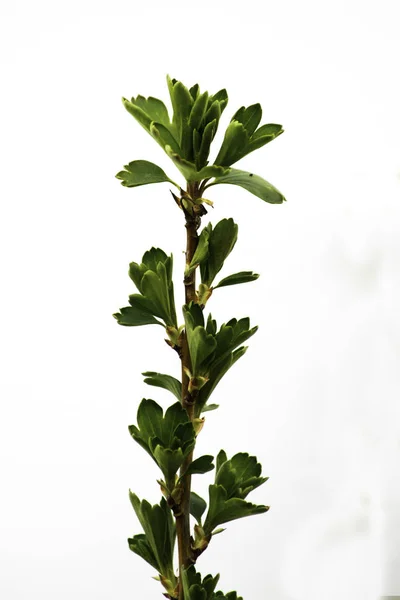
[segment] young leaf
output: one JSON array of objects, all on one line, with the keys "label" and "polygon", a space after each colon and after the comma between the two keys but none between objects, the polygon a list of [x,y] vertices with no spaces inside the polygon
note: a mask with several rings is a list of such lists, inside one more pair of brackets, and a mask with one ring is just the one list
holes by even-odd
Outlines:
[{"label": "young leaf", "polygon": [[216,477],[223,463],[224,463],[228,460],[227,457],[226,452],[222,449],[221,449],[216,458]]},{"label": "young leaf", "polygon": [[200,266],[202,284],[203,283],[210,287],[214,279],[223,266],[226,259],[232,250],[236,242],[238,233],[238,226],[234,222],[232,218],[227,219],[223,219],[217,223],[214,229],[210,228],[210,233],[208,243],[208,256],[207,260],[203,261]]},{"label": "young leaf", "polygon": [[160,572],[160,567],[156,559],[149,543],[147,539],[145,534],[137,534],[132,538],[128,538],[128,542],[130,550],[138,555],[151,565],[156,571]]},{"label": "young leaf", "polygon": [[176,153],[170,145],[165,145],[165,151],[180,171],[187,181],[200,181],[203,179],[222,176],[228,172],[227,169],[217,165],[205,166],[199,170],[197,170],[196,165],[182,157],[177,152]]},{"label": "young leaf", "polygon": [[181,148],[179,144],[173,135],[170,130],[160,123],[152,122],[149,128],[149,133],[165,151],[166,146],[170,146],[175,153],[181,154]]},{"label": "young leaf", "polygon": [[156,445],[153,450],[153,454],[155,458],[157,463],[163,474],[168,485],[169,482],[173,482],[175,475],[182,464],[184,459],[184,455],[182,449],[180,448],[172,450],[171,448],[166,448],[160,445]]},{"label": "young leaf", "polygon": [[151,96],[146,99],[143,95],[139,95],[135,98],[131,98],[131,103],[137,106],[141,109],[150,117],[151,121],[158,122],[162,124],[166,127],[171,129],[171,123],[169,118],[168,111],[164,103],[160,100]]},{"label": "young leaf", "polygon": [[150,371],[141,373],[145,376],[144,382],[150,385],[158,387],[165,389],[169,391],[180,401],[182,393],[182,386],[181,382],[172,376]]},{"label": "young leaf", "polygon": [[266,124],[259,128],[253,135],[249,141],[247,148],[245,148],[241,156],[241,158],[251,152],[265,145],[283,133],[284,131],[281,125],[275,124]]},{"label": "young leaf", "polygon": [[163,438],[163,410],[154,400],[148,399],[143,399],[139,405],[137,413],[137,422],[142,438],[147,444],[152,437]]},{"label": "young leaf", "polygon": [[169,178],[163,170],[152,162],[141,160],[131,161],[128,165],[125,165],[125,171],[121,171],[117,173],[116,178],[121,180],[121,185],[128,187],[136,187],[153,183],[164,182],[169,182],[179,188],[179,185]]},{"label": "young leaf", "polygon": [[202,325],[194,326],[193,322],[193,318],[190,313],[190,308],[185,308],[184,313],[189,350],[192,366],[192,376],[200,376],[204,375],[201,367],[206,358],[212,354],[216,346],[216,341],[214,337],[206,332],[205,328]]},{"label": "young leaf", "polygon": [[228,167],[241,158],[240,154],[242,148],[246,148],[249,140],[248,134],[243,124],[233,119],[229,124],[225,133],[225,136],[220,149],[214,163],[217,165]]},{"label": "young leaf", "polygon": [[132,505],[145,533],[147,542],[150,547],[161,574],[168,578],[175,578],[173,567],[173,555],[176,533],[175,525],[171,511],[167,505],[165,498],[162,498],[160,504],[152,506],[145,500],[141,501],[134,493],[130,491],[130,498]]},{"label": "young leaf", "polygon": [[210,149],[211,143],[215,135],[217,128],[217,120],[215,119],[208,123],[201,134],[201,142],[200,147],[195,157],[196,167],[199,170],[203,168],[207,165]]},{"label": "young leaf", "polygon": [[183,475],[194,474],[203,474],[210,471],[214,469],[214,465],[212,464],[213,456],[209,455],[205,455],[196,459],[190,464],[188,468]]},{"label": "young leaf", "polygon": [[194,101],[195,100],[196,100],[200,92],[199,84],[196,84],[190,88],[189,91]]},{"label": "young leaf", "polygon": [[222,279],[217,285],[213,287],[214,290],[222,287],[239,284],[253,281],[258,279],[259,275],[254,273],[250,271],[243,271],[238,273],[234,274]]},{"label": "young leaf", "polygon": [[235,362],[244,355],[248,347],[242,346],[226,356],[211,365],[208,377],[209,377],[208,383],[200,390],[196,405],[196,415],[201,413],[208,399],[222,378]]},{"label": "young leaf", "polygon": [[204,499],[199,496],[195,492],[191,491],[190,498],[190,514],[196,519],[199,524],[201,524],[201,518],[207,507],[207,504]]},{"label": "young leaf", "polygon": [[269,507],[262,505],[255,505],[242,499],[236,498],[232,498],[228,499],[228,495],[224,487],[221,485],[214,484],[209,486],[209,508],[206,519],[203,526],[204,531],[208,536],[214,529],[220,525],[236,519],[267,512]]},{"label": "young leaf", "polygon": [[176,313],[175,315],[170,305],[169,288],[165,264],[160,262],[157,266],[157,272],[151,271],[146,271],[141,282],[141,287],[143,295],[149,299],[153,305],[157,308],[159,315],[167,325],[177,326]]},{"label": "young leaf", "polygon": [[262,116],[262,112],[261,105],[257,103],[246,108],[243,106],[236,112],[232,119],[241,122],[246,130],[250,139],[258,126]]},{"label": "young leaf", "polygon": [[271,184],[259,176],[248,172],[232,168],[229,173],[223,176],[215,178],[215,180],[205,186],[205,189],[213,185],[222,184],[231,184],[240,186],[256,196],[267,202],[274,204],[280,204],[286,200],[284,196]]},{"label": "young leaf", "polygon": [[221,452],[218,456],[218,469],[215,476],[215,483],[223,486],[226,491],[229,499],[233,497],[238,498],[245,499],[249,493],[267,481],[269,477],[260,477],[261,473],[261,466],[257,461],[256,456],[251,456],[247,453],[238,453],[229,460],[226,459],[226,454]]},{"label": "young leaf", "polygon": [[188,125],[189,116],[194,102],[189,90],[179,81],[175,81],[177,82],[170,87],[171,98],[173,106],[174,112],[173,120],[176,124],[178,135],[178,143],[181,143],[183,136]]},{"label": "young leaf", "polygon": [[134,307],[130,306],[121,308],[119,313],[115,313],[112,315],[117,321],[120,325],[129,326],[137,326],[149,324],[158,324],[162,326],[164,325],[151,315]]},{"label": "young leaf", "polygon": [[[218,598],[220,600],[226,600],[224,596],[222,596],[220,592],[214,593],[214,591],[219,580],[219,574],[214,577],[208,575],[202,579],[200,573],[197,573],[193,564],[189,567],[182,570],[182,581],[185,600],[213,600]],[[227,600],[236,600],[236,596],[234,599],[227,598]]]},{"label": "young leaf", "polygon": [[198,244],[195,252],[187,270],[186,275],[188,275],[200,264],[207,258],[208,254],[208,245],[210,232],[210,228],[204,227],[200,235],[198,240]]},{"label": "young leaf", "polygon": [[199,130],[204,117],[207,106],[208,100],[208,92],[204,92],[204,93],[198,96],[195,101],[190,114],[189,121],[189,127],[192,132],[194,129]]},{"label": "young leaf", "polygon": [[201,412],[201,413],[215,410],[220,407],[219,406],[218,404],[206,404],[202,407]]}]

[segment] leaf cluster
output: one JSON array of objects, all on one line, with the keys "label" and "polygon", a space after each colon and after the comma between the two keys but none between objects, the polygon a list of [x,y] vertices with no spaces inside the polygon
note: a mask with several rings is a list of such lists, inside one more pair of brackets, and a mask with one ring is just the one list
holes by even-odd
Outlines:
[{"label": "leaf cluster", "polygon": [[216,321],[210,313],[205,324],[203,313],[198,304],[191,303],[183,308],[184,312],[186,331],[192,365],[191,378],[200,380],[202,384],[199,388],[196,404],[196,412],[197,416],[205,410],[205,406],[208,399],[221,379],[235,362],[246,352],[247,347],[241,345],[246,341],[258,330],[257,326],[251,328],[248,316],[239,320],[234,318],[218,327]]},{"label": "leaf cluster", "polygon": [[262,505],[255,505],[245,500],[249,493],[267,481],[269,477],[261,477],[261,465],[257,462],[257,458],[246,453],[238,453],[229,460],[224,450],[220,450],[216,460],[216,470],[214,484],[209,485],[209,496],[208,511],[203,524],[202,518],[207,506],[206,502],[194,492],[191,492],[190,512],[201,528],[203,537],[207,538],[220,532],[217,528],[227,522],[249,516],[266,512],[269,507]]},{"label": "leaf cluster", "polygon": [[220,591],[214,592],[215,589],[219,580],[219,573],[214,578],[212,575],[208,575],[202,579],[200,573],[197,573],[195,568],[192,564],[188,569],[184,569],[182,573],[183,587],[184,588],[185,600],[243,600],[243,597],[238,597],[236,592],[230,592],[226,594]]},{"label": "leaf cluster", "polygon": [[142,399],[137,412],[137,425],[129,425],[129,431],[134,440],[148,453],[162,471],[168,487],[172,490],[175,484],[175,475],[185,459],[194,448],[196,434],[192,423],[188,416],[186,411],[178,401],[168,408],[164,415],[162,407],[152,399]]},{"label": "leaf cluster", "polygon": [[121,308],[119,313],[113,315],[121,325],[134,326],[149,324],[156,324],[163,325],[159,320],[163,321],[166,327],[177,328],[177,322],[172,275],[173,265],[173,257],[168,255],[161,249],[153,247],[143,255],[141,263],[132,262],[129,266],[129,275],[140,293],[129,295],[130,306]]},{"label": "leaf cluster", "polygon": [[[213,164],[209,164],[210,149],[218,128],[221,116],[228,102],[227,89],[221,89],[216,94],[201,93],[198,83],[188,89],[182,82],[167,76],[167,82],[172,108],[172,120],[163,101],[151,96],[147,98],[141,95],[129,99],[123,97],[123,103],[126,109],[162,148],[178,169],[188,183],[198,183],[203,191],[211,185],[227,183],[240,186],[269,203],[282,203],[285,199],[282,194],[264,179],[251,173],[231,168],[232,164],[278,137],[283,132],[282,125],[268,124],[258,127],[262,116],[262,110],[259,103],[247,107],[243,106],[236,111],[227,127],[221,147]],[[117,173],[117,177],[125,187],[135,187],[151,183],[168,182],[180,188],[159,166],[144,160],[137,160],[125,165],[125,169]],[[200,201],[212,203],[200,197]],[[206,185],[210,179],[214,180]]]},{"label": "leaf cluster", "polygon": [[176,526],[170,509],[164,497],[159,504],[153,506],[146,500],[140,500],[131,490],[129,493],[131,502],[144,533],[138,534],[128,539],[129,548],[135,553],[140,556],[154,568],[169,583],[171,588],[176,587],[176,578],[174,574],[173,561],[173,557],[176,535]]}]

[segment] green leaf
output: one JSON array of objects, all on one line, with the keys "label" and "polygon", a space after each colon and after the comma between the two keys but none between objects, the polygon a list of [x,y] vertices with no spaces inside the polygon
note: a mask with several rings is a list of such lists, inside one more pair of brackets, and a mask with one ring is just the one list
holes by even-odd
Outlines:
[{"label": "green leaf", "polygon": [[128,542],[130,550],[141,557],[153,567],[156,571],[160,572],[160,568],[145,534],[137,534],[132,538],[128,538]]},{"label": "green leaf", "polygon": [[195,441],[195,431],[192,423],[180,402],[176,402],[167,409],[164,416],[162,408],[152,400],[143,399],[139,406],[137,416],[138,427],[130,425],[129,430],[135,441],[145,449],[157,464],[163,473],[167,486],[173,486],[176,473],[186,457],[194,447]]},{"label": "green leaf", "polygon": [[182,392],[182,385],[180,381],[172,376],[150,371],[141,373],[146,377],[144,380],[147,384],[165,389],[169,391],[180,401]]},{"label": "green leaf", "polygon": [[137,421],[141,434],[142,439],[147,443],[151,437],[163,438],[163,410],[154,400],[148,399],[143,399],[139,405],[137,413]]},{"label": "green leaf", "polygon": [[219,574],[214,577],[208,575],[202,579],[200,573],[196,573],[194,565],[192,565],[186,569],[182,569],[182,581],[185,600],[213,600],[217,597],[221,597],[218,593],[214,594],[215,588],[219,580]]},{"label": "green leaf", "polygon": [[232,168],[228,174],[217,178],[211,183],[206,185],[205,189],[213,185],[222,184],[231,184],[240,186],[256,196],[267,202],[274,204],[278,204],[283,202],[286,200],[282,194],[271,184],[259,176],[248,172]]},{"label": "green leaf", "polygon": [[197,169],[202,169],[207,165],[210,149],[211,143],[215,135],[217,128],[217,120],[215,119],[208,123],[204,129],[201,135],[201,143],[195,159]]},{"label": "green leaf", "polygon": [[178,401],[172,405],[166,410],[164,418],[162,439],[165,445],[172,448],[174,437],[177,437],[180,441],[184,441],[185,437],[181,427],[177,432],[178,427],[184,425],[188,427],[189,435],[188,439],[191,441],[194,440],[194,430],[186,411],[182,406],[181,401]]},{"label": "green leaf", "polygon": [[168,278],[165,264],[160,262],[157,266],[156,272],[148,270],[144,273],[141,283],[141,287],[143,295],[148,298],[157,309],[159,315],[167,325],[177,326],[176,314],[171,306],[169,289],[170,285]]},{"label": "green leaf", "polygon": [[212,99],[211,103],[209,103],[209,106],[206,112],[204,119],[204,124],[207,124],[215,120],[216,121],[216,125],[214,135],[214,137],[217,129],[221,114],[221,108],[220,103],[218,100]]},{"label": "green leaf", "polygon": [[212,600],[243,600],[243,598],[238,596],[236,591],[231,591],[233,592],[229,592],[226,594],[221,593],[223,592],[217,592],[214,596]]},{"label": "green leaf", "polygon": [[255,334],[257,327],[250,328],[250,322],[248,318],[238,320],[232,319],[226,324],[222,325],[219,331],[215,334],[216,324],[215,320],[209,318],[207,322],[207,329],[215,338],[217,342],[217,346],[214,353],[203,367],[204,372],[207,372],[208,382],[201,389],[197,398],[195,412],[197,417],[202,411],[203,407],[211,394],[221,379],[229,369],[246,351],[247,347],[235,348]]},{"label": "green leaf", "polygon": [[151,315],[134,307],[130,306],[121,308],[119,313],[114,313],[113,316],[117,321],[120,325],[129,326],[137,326],[151,324],[157,324],[163,326],[163,324]]},{"label": "green leaf", "polygon": [[133,308],[153,316],[160,317],[161,319],[165,318],[163,312],[148,298],[140,294],[130,294],[129,297],[129,303]]},{"label": "green leaf", "polygon": [[262,112],[261,105],[257,103],[246,108],[243,106],[236,112],[232,119],[238,121],[242,123],[247,132],[249,137],[252,136],[258,126],[262,116]]},{"label": "green leaf", "polygon": [[126,170],[117,173],[116,178],[120,179],[123,186],[130,187],[135,187],[148,184],[162,182],[169,182],[179,188],[179,185],[169,178],[163,170],[152,162],[141,160],[131,161],[128,165],[124,165]]},{"label": "green leaf", "polygon": [[165,498],[162,498],[160,504],[152,506],[145,500],[141,501],[133,492],[129,491],[130,499],[133,507],[146,536],[147,543],[150,547],[156,562],[159,567],[159,573],[170,579],[175,579],[173,564],[173,555],[176,533],[174,520],[171,511],[167,505]]},{"label": "green leaf", "polygon": [[196,84],[190,88],[189,91],[194,101],[198,97],[200,89],[199,88],[199,84]]},{"label": "green leaf", "polygon": [[204,499],[199,496],[195,492],[191,491],[190,496],[190,506],[189,510],[191,515],[196,519],[199,524],[201,524],[201,518],[207,507],[207,504]]},{"label": "green leaf", "polygon": [[209,224],[210,232],[208,243],[208,256],[207,260],[203,261],[200,266],[202,284],[203,283],[210,287],[215,277],[222,268],[226,259],[232,250],[236,242],[238,233],[238,226],[234,222],[232,218],[227,219],[223,219],[217,223],[214,229],[211,228],[211,224]]},{"label": "green leaf", "polygon": [[153,119],[141,108],[134,103],[125,98],[122,98],[122,101],[125,108],[142,126],[146,131],[150,132],[150,126]]},{"label": "green leaf", "polygon": [[197,326],[189,337],[189,348],[192,364],[193,376],[201,375],[201,366],[204,361],[214,350],[216,346],[216,342],[213,336],[206,333],[205,329]]},{"label": "green leaf", "polygon": [[181,149],[179,144],[176,140],[172,133],[165,126],[160,123],[152,122],[149,128],[149,133],[165,151],[166,145],[172,148],[175,153],[181,153]]},{"label": "green leaf", "polygon": [[205,359],[211,355],[215,349],[216,345],[216,341],[214,337],[206,332],[205,328],[200,325],[194,326],[192,315],[190,313],[190,307],[185,306],[184,309],[184,314],[189,350],[192,366],[192,376],[202,376],[204,374],[201,368]]},{"label": "green leaf", "polygon": [[228,460],[227,457],[226,452],[222,449],[221,449],[216,458],[216,477],[223,463],[224,463]]},{"label": "green leaf", "polygon": [[165,145],[165,151],[180,171],[187,181],[200,181],[203,179],[221,176],[229,171],[221,166],[214,165],[206,166],[199,170],[196,169],[196,165],[182,157],[168,145]]},{"label": "green leaf", "polygon": [[151,96],[146,99],[143,95],[139,95],[135,98],[131,98],[131,103],[138,107],[150,117],[151,121],[159,122],[168,128],[171,128],[171,124],[167,109],[164,103],[160,100]]},{"label": "green leaf", "polygon": [[209,105],[210,107],[212,103],[217,100],[219,101],[220,105],[221,115],[228,102],[228,97],[226,89],[225,88],[220,90],[209,98]]},{"label": "green leaf", "polygon": [[165,448],[158,444],[153,450],[153,454],[166,480],[167,484],[174,481],[175,475],[182,464],[184,459],[184,455],[182,449],[180,448],[173,450],[170,448]]},{"label": "green leaf", "polygon": [[194,474],[203,474],[210,471],[214,469],[214,465],[212,464],[213,456],[209,455],[205,455],[196,459],[190,464],[188,468],[183,475]]},{"label": "green leaf", "polygon": [[221,485],[214,484],[209,486],[209,508],[206,519],[203,526],[204,531],[206,535],[211,534],[214,529],[220,525],[230,521],[249,516],[264,513],[268,511],[269,507],[262,505],[255,505],[242,499],[236,498],[232,498],[228,499],[228,495],[224,487]]},{"label": "green leaf", "polygon": [[226,491],[229,499],[233,497],[238,498],[245,499],[249,493],[267,481],[269,477],[260,477],[261,473],[261,465],[257,462],[257,458],[246,453],[238,453],[229,460],[226,459],[226,454],[221,452],[218,456],[218,467],[215,477],[215,483],[223,486]]},{"label": "green leaf", "polygon": [[228,167],[235,162],[240,159],[241,155],[240,153],[242,149],[247,147],[249,140],[248,134],[243,124],[236,120],[232,120],[227,127],[222,145],[214,162],[217,165]]},{"label": "green leaf", "polygon": [[121,99],[126,109],[159,144],[164,148],[166,144],[170,145],[176,152],[180,152],[180,147],[178,142],[176,124],[170,123],[167,110],[164,104],[159,100],[151,97],[147,100],[142,96],[138,96],[137,99],[133,98],[130,101],[125,98]]},{"label": "green leaf", "polygon": [[163,250],[153,247],[143,255],[142,263],[131,262],[129,266],[129,275],[141,294],[130,294],[129,299],[130,306],[121,310],[121,316],[117,312],[114,316],[120,324],[125,325],[157,324],[163,325],[154,317],[158,317],[164,321],[166,326],[176,328],[177,323],[172,277],[173,256],[167,256]]},{"label": "green leaf", "polygon": [[242,157],[265,145],[283,133],[284,131],[281,125],[275,124],[266,124],[259,128],[253,135],[249,141],[248,145],[244,152],[241,156]]},{"label": "green leaf", "polygon": [[213,289],[215,289],[227,286],[239,284],[253,281],[258,279],[259,275],[254,273],[250,271],[241,271],[243,272],[236,273],[225,278],[220,281]]},{"label": "green leaf", "polygon": [[206,404],[202,407],[201,412],[202,413],[215,410],[220,407],[219,406],[218,404]]},{"label": "green leaf", "polygon": [[189,119],[189,128],[192,133],[194,129],[198,130],[200,127],[204,117],[206,110],[208,102],[208,92],[204,92],[204,93],[198,96],[195,101],[192,108]]},{"label": "green leaf", "polygon": [[198,244],[192,259],[186,272],[186,275],[188,275],[200,264],[207,258],[208,254],[208,243],[209,239],[210,231],[206,226],[202,231],[200,235],[198,240]]}]

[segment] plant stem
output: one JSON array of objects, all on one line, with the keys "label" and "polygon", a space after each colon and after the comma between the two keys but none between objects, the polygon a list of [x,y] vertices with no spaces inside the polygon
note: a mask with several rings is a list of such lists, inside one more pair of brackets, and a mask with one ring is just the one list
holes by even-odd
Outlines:
[{"label": "plant stem", "polygon": [[[190,526],[190,517],[189,508],[190,504],[191,476],[187,475],[182,478],[182,494],[179,514],[176,515],[176,524],[179,560],[179,600],[184,600],[184,595],[181,572],[183,567],[188,568],[194,561],[191,545]],[[194,399],[188,390],[189,380],[184,368],[191,370],[191,364],[189,350],[185,330],[181,335],[181,345],[182,351],[181,355],[182,377],[182,405],[186,410],[189,417],[193,422],[194,416]],[[200,224],[200,217],[195,215],[189,215],[185,211],[187,236],[186,251],[186,264],[190,263],[195,252],[198,242],[198,237],[197,230]],[[184,280],[185,288],[185,303],[188,304],[196,299],[196,293],[195,270]],[[187,457],[181,468],[181,475],[185,472],[193,460],[193,451]],[[188,193],[196,193],[197,189],[188,189]]]}]

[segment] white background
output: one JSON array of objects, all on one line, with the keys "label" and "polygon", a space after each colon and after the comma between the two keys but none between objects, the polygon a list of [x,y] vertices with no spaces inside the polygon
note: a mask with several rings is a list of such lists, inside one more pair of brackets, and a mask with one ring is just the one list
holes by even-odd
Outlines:
[{"label": "white background", "polygon": [[[239,225],[239,240],[221,276],[247,268],[262,274],[256,283],[216,291],[209,305],[218,322],[249,315],[260,328],[243,357],[213,394],[221,409],[209,414],[199,441],[199,453],[247,451],[257,455],[270,479],[252,498],[271,506],[269,514],[231,523],[197,562],[202,574],[221,572],[220,589],[236,589],[247,600],[375,600],[381,595],[400,594],[399,440],[400,258],[399,58],[398,1],[184,2],[125,1],[3,2],[1,6],[1,284],[1,493],[0,596],[6,600],[124,600],[162,597],[152,569],[128,550],[126,538],[141,530],[128,499],[128,488],[157,503],[156,467],[127,434],[141,397],[152,397],[167,407],[173,397],[142,382],[141,371],[152,370],[179,375],[179,366],[157,327],[123,328],[111,317],[135,290],[127,275],[128,264],[154,244],[175,255],[177,304],[183,301],[180,285],[185,241],[182,217],[165,184],[125,190],[113,176],[130,160],[151,159],[183,184],[172,162],[123,108],[120,96],[153,95],[169,103],[166,74],[213,93],[226,86],[230,100],[221,121],[215,152],[230,118],[239,106],[260,102],[264,111],[263,122],[283,123],[285,134],[235,165],[266,177],[286,195],[287,203],[273,207],[235,186],[213,186],[208,194],[216,203],[208,215],[213,222],[232,216]],[[195,490],[205,494],[212,474],[195,477]]]}]

